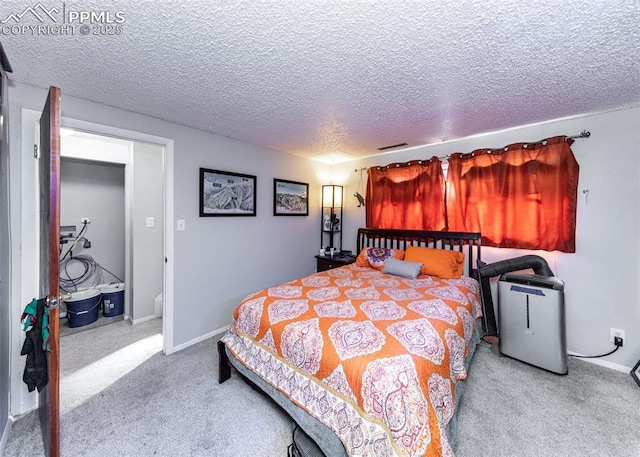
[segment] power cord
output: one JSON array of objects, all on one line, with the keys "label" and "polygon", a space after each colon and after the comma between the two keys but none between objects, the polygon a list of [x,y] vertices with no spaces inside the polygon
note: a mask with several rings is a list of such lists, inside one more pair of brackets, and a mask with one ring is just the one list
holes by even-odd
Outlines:
[{"label": "power cord", "polygon": [[97,266],[108,273],[116,279],[121,283],[125,282],[113,273],[99,264],[97,264]]},{"label": "power cord", "polygon": [[[60,258],[61,273],[66,274],[66,278],[60,275],[60,288],[67,293],[73,290],[77,291],[79,286],[87,282],[91,281],[91,286],[96,286],[102,282],[102,271],[106,272],[120,282],[125,282],[107,269],[95,261],[91,255],[82,255],[73,256],[73,250],[79,241],[83,241],[83,247],[86,249],[91,247],[91,242],[84,236],[88,229],[88,221],[83,220],[83,226],[72,244]],[[76,277],[71,276],[68,270],[69,263],[79,263],[85,270]],[[62,253],[62,244],[60,248],[60,253]]]},{"label": "power cord", "polygon": [[623,346],[623,339],[618,336],[614,337],[614,343],[616,347],[611,351],[605,354],[592,356],[577,355],[569,354],[573,357],[580,358],[598,358],[608,356],[616,352],[619,348]]},{"label": "power cord", "polygon": [[[90,255],[79,255],[71,258],[61,260],[60,265],[61,271],[60,280],[60,288],[66,292],[77,291],[80,285],[88,283],[91,287],[100,284],[102,281],[102,275],[101,268]],[[68,266],[72,263],[77,265],[81,268],[85,269],[75,277],[72,277],[68,270]],[[63,271],[66,277],[62,275]]]},{"label": "power cord", "polygon": [[83,233],[84,235],[88,228],[88,224],[87,222],[83,222],[83,226],[81,230],[75,239],[73,243],[63,256],[61,256],[61,261],[65,260],[67,256],[71,254],[73,257],[72,252],[78,242],[82,239],[86,240],[87,242],[86,238],[83,238]]},{"label": "power cord", "polygon": [[[92,256],[88,255],[80,255],[66,259],[63,259],[60,263],[61,269],[60,284],[60,288],[66,292],[77,291],[79,287],[84,284],[92,287],[101,284],[103,280],[102,271],[105,271],[121,283],[124,281],[94,260]],[[68,270],[68,266],[72,263],[76,265],[76,269],[81,268],[85,269],[75,277],[71,276]],[[62,273],[67,276],[63,277]]]}]

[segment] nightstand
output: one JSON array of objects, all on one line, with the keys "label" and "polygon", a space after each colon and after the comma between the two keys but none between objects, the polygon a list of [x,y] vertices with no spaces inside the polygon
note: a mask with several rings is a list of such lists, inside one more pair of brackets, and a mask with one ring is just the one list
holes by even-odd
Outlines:
[{"label": "nightstand", "polygon": [[317,272],[319,272],[336,268],[353,263],[356,259],[355,257],[346,255],[341,256],[339,255],[335,255],[332,257],[329,255],[322,256],[316,255],[317,263]]}]

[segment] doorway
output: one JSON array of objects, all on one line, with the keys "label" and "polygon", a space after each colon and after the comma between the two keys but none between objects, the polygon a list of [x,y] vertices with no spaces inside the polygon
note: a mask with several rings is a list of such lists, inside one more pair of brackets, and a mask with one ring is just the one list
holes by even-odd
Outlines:
[{"label": "doorway", "polygon": [[[93,265],[100,279],[92,280],[93,291],[102,292],[101,309],[95,313],[97,319],[89,324],[71,328],[73,313],[67,308],[67,318],[60,321],[60,445],[63,450],[78,447],[77,429],[96,413],[92,407],[98,398],[111,398],[110,403],[116,403],[123,393],[118,390],[121,380],[144,365],[146,360],[162,350],[162,298],[164,287],[164,146],[70,129],[61,129],[61,212],[60,225],[76,232],[70,247],[62,250],[61,285],[76,285],[68,279],[84,275],[83,265]],[[107,312],[106,290],[113,289],[108,283],[122,284],[123,306],[119,313]],[[64,253],[73,247],[81,271],[66,274]],[[87,308],[97,305],[89,299]],[[105,430],[93,430],[97,435]]]},{"label": "doorway", "polygon": [[[60,219],[60,288],[65,297],[60,307],[60,337],[87,330],[126,318],[124,302],[125,286],[125,175],[124,165],[82,160],[73,158],[61,157],[60,164],[61,200]],[[117,296],[118,300],[109,300],[109,306],[104,306],[103,290],[116,290],[116,286],[120,291]],[[111,303],[116,301],[118,306],[114,307]],[[117,297],[113,294],[106,297]]]},{"label": "doorway", "polygon": [[[66,231],[67,240],[61,237],[61,251],[65,267],[60,274],[67,293],[80,289],[97,289],[110,283],[109,290],[119,291],[108,295],[113,298],[110,310],[102,302],[103,311],[95,322],[90,322],[96,315],[92,299],[85,299],[85,294],[73,301],[74,311],[68,310],[66,326],[61,325],[62,336],[73,326],[73,331],[94,327],[124,318],[135,324],[162,317],[164,280],[163,276],[164,258],[164,148],[159,145],[119,138],[72,129],[63,128],[61,138],[61,225]],[[90,318],[75,313],[77,304],[92,310]],[[76,284],[79,277],[85,283]]]},{"label": "doorway", "polygon": [[[10,261],[16,266],[11,281],[11,302],[17,304],[12,310],[13,319],[19,319],[23,308],[21,304],[28,303],[34,296],[34,291],[38,290],[39,275],[37,270],[39,241],[37,214],[39,210],[37,204],[37,161],[33,160],[34,140],[37,136],[38,123],[41,113],[35,110],[23,108],[20,113],[21,134],[20,151],[12,165],[12,174],[18,177],[20,193],[13,193],[13,203],[18,209],[19,217],[11,224],[19,230],[17,240],[20,246]],[[164,285],[162,305],[162,353],[169,354],[175,353],[173,324],[174,268],[173,264],[174,236],[174,140],[166,137],[78,119],[62,116],[62,127],[84,132],[89,132],[105,137],[160,146],[164,151],[163,175],[164,227]],[[12,376],[10,380],[11,388],[11,414],[20,415],[37,407],[37,397],[28,391],[20,376]],[[11,353],[11,373],[21,373],[24,368],[24,358],[17,350]],[[15,331],[11,332],[11,347],[22,347],[22,330],[14,326]],[[107,161],[113,161],[112,148]],[[104,151],[92,151],[104,154]]]}]

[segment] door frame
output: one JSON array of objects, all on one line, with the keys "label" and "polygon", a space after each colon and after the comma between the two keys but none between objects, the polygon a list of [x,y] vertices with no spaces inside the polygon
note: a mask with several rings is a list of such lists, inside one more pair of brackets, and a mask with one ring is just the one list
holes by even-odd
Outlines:
[{"label": "door frame", "polygon": [[[16,274],[12,275],[10,287],[12,322],[19,322],[23,307],[37,294],[39,275],[33,270],[38,266],[39,251],[38,226],[36,214],[37,187],[36,183],[37,171],[37,164],[33,156],[33,148],[40,111],[21,107],[19,116],[15,116],[20,123],[20,156],[13,156],[9,171],[11,182],[19,182],[20,192],[9,195],[11,207],[19,208],[19,217],[11,221],[11,231],[19,233],[11,241],[11,265]],[[166,355],[175,352],[174,335],[174,166],[174,139],[167,138],[62,116],[61,121],[62,127],[92,132],[101,135],[119,137],[124,139],[157,144],[164,147],[164,252],[167,259],[164,270],[163,303],[163,351]],[[24,368],[24,357],[18,354],[23,340],[23,333],[20,326],[13,325],[11,339],[12,352],[11,359],[11,385],[10,414],[14,417],[35,409],[37,405],[36,396],[28,391],[20,376]]]}]

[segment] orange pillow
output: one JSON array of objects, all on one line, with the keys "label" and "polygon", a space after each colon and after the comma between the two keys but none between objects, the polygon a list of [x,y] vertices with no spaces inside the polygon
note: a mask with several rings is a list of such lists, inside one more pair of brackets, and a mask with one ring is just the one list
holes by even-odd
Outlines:
[{"label": "orange pillow", "polygon": [[383,268],[386,260],[391,257],[402,260],[405,251],[395,249],[374,247],[367,247],[362,249],[356,260],[356,266],[365,267],[369,266],[379,270]]},{"label": "orange pillow", "polygon": [[431,275],[446,279],[459,278],[463,273],[465,255],[461,252],[451,250],[437,249],[424,247],[408,246],[405,253],[404,259],[405,261],[422,263],[421,274]]}]

